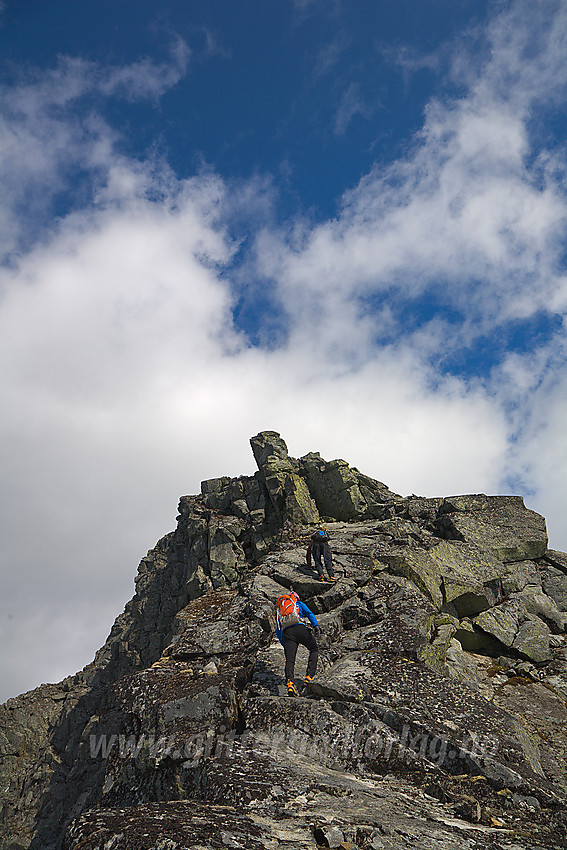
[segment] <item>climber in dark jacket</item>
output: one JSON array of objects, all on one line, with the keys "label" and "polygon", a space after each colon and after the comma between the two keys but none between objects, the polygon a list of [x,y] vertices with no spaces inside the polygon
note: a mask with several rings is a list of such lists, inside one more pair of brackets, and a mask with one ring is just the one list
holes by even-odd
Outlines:
[{"label": "climber in dark jacket", "polygon": [[322,562],[323,561],[329,577],[329,581],[336,581],[332,559],[332,555],[327,534],[322,530],[318,530],[311,536],[309,545],[307,551],[306,558],[308,567],[311,568],[313,559],[321,581],[325,581],[325,579]]},{"label": "climber in dark jacket", "polygon": [[312,627],[313,631],[303,622],[296,622],[289,625],[282,623],[278,604],[281,598],[276,602],[277,615],[276,636],[284,648],[285,658],[285,675],[287,684],[288,696],[299,696],[294,683],[294,672],[296,656],[299,644],[303,645],[309,650],[309,655],[305,681],[306,686],[312,681],[316,671],[318,656],[318,647],[315,635],[320,636],[320,629],[316,617],[304,603],[300,601],[297,593],[291,592],[290,596],[296,605],[295,614],[291,619],[308,619]]}]

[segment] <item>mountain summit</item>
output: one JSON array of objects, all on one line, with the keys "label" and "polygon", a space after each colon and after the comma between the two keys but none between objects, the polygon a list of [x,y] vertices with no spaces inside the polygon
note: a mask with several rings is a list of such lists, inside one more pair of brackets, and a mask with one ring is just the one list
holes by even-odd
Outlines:
[{"label": "mountain summit", "polygon": [[[176,530],[162,538],[140,563],[135,592],[90,666],[57,685],[43,685],[0,706],[0,845],[7,850],[157,850],[332,848],[375,850],[414,847],[423,850],[501,848],[520,850],[567,847],[567,554],[549,550],[545,522],[516,496],[463,495],[433,498],[400,496],[341,460],[325,461],[317,452],[293,459],[279,434],[267,430],[250,439],[258,470],[254,476],[205,480],[198,495],[181,497]],[[282,648],[275,638],[275,599],[293,588],[321,624],[319,667],[308,691],[298,698],[287,697]],[[310,534],[322,525],[330,537],[337,581],[323,584],[305,562]],[[295,672],[303,677],[306,655],[300,647]]]}]

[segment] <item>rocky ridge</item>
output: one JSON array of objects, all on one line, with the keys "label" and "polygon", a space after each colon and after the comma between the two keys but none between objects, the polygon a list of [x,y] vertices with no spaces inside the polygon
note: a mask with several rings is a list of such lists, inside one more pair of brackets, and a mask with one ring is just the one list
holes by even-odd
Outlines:
[{"label": "rocky ridge", "polygon": [[[549,550],[544,520],[515,496],[402,497],[340,460],[326,462],[316,452],[294,460],[278,433],[265,431],[250,440],[259,471],[253,476],[203,481],[200,495],[181,497],[176,528],[140,561],[135,594],[91,665],[57,685],[45,685],[0,706],[0,846],[9,850],[179,850],[217,847],[283,848],[509,848],[515,850],[567,847],[567,554]],[[287,698],[283,678],[283,651],[275,638],[274,599],[292,586],[316,614],[323,629],[316,682],[298,699]],[[323,522],[331,537],[338,582],[322,584],[304,562],[309,532]],[[299,684],[306,665],[301,650],[295,667]]]}]

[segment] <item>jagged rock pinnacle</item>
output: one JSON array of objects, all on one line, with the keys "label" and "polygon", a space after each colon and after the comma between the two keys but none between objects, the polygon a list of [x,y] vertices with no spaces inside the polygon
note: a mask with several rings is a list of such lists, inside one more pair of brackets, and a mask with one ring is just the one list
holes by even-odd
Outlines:
[{"label": "jagged rock pinnacle", "polygon": [[297,471],[289,456],[285,442],[276,432],[263,431],[250,440],[253,453],[276,514],[281,520],[285,517],[293,524],[306,524],[319,522],[320,517],[316,505],[309,492],[307,484]]}]

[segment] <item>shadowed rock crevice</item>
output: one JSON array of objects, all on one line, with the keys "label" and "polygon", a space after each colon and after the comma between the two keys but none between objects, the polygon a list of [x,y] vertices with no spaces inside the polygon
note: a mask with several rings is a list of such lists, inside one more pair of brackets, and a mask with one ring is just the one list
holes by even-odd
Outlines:
[{"label": "shadowed rock crevice", "polygon": [[[200,494],[180,498],[177,527],[140,561],[135,593],[91,665],[58,685],[45,685],[0,707],[0,777],[5,791],[0,820],[1,845],[22,850],[101,850],[251,847],[434,848],[554,848],[566,846],[567,746],[567,554],[549,550],[544,518],[526,509],[520,496],[403,497],[339,459],[326,462],[316,451],[293,459],[279,434],[267,430],[250,440],[259,471],[253,476],[204,480]],[[275,598],[292,587],[316,614],[322,629],[316,681],[296,699],[288,698],[283,677],[283,650],[275,638]],[[305,553],[310,533],[323,522],[331,537],[337,582],[324,584],[306,565]],[[296,665],[298,687],[305,672],[306,654],[300,647]]]}]

